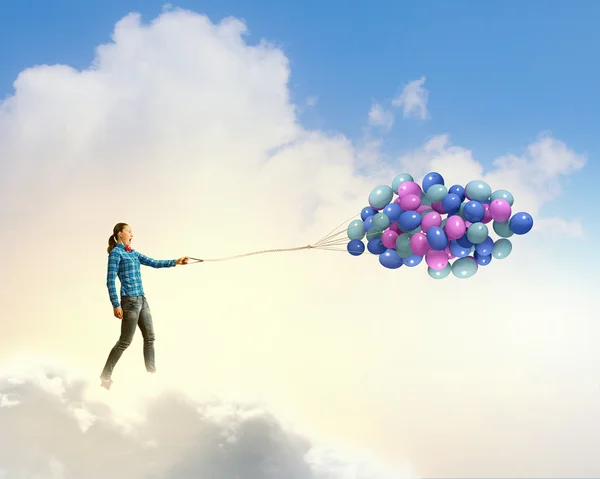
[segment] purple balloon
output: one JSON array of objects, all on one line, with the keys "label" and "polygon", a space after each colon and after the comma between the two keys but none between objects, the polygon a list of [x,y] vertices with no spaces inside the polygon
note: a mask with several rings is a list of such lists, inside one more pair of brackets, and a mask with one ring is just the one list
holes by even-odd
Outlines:
[{"label": "purple balloon", "polygon": [[453,259],[457,257],[451,252],[449,244],[445,249],[444,251],[447,255],[448,259]]},{"label": "purple balloon", "polygon": [[445,213],[441,202],[437,202],[439,203],[432,203],[431,207],[436,211],[439,213],[443,214]]},{"label": "purple balloon", "polygon": [[449,240],[455,240],[462,237],[466,231],[466,226],[465,222],[459,215],[454,215],[447,218],[444,230]]},{"label": "purple balloon", "polygon": [[400,184],[398,191],[398,197],[403,199],[403,197],[411,194],[416,195],[420,199],[422,196],[422,191],[420,186],[416,183],[412,181],[407,181]]},{"label": "purple balloon", "polygon": [[411,250],[415,255],[420,256],[424,256],[431,248],[428,242],[426,235],[422,233],[416,233],[411,237],[410,242],[410,246]]},{"label": "purple balloon", "polygon": [[416,210],[417,213],[421,214],[425,211],[431,209],[431,207],[427,205],[421,205]]},{"label": "purple balloon", "polygon": [[421,229],[425,234],[429,228],[433,226],[441,226],[442,220],[441,216],[438,212],[431,211],[423,216],[421,223]]},{"label": "purple balloon", "polygon": [[401,199],[399,204],[402,210],[407,211],[415,211],[421,205],[421,201],[420,197],[414,194],[407,194],[399,198]]},{"label": "purple balloon", "polygon": [[512,212],[510,204],[506,200],[501,198],[497,198],[491,202],[489,207],[492,219],[500,223],[506,222],[510,219]]},{"label": "purple balloon", "polygon": [[490,209],[490,205],[487,203],[483,203],[482,205],[484,209],[484,217],[481,222],[484,224],[488,223],[493,220]]},{"label": "purple balloon", "polygon": [[427,265],[434,270],[440,271],[444,269],[447,265],[449,261],[447,253],[443,250],[439,251],[431,249],[427,253],[425,257]]},{"label": "purple balloon", "polygon": [[398,235],[402,234],[402,232],[399,227],[396,221],[390,224],[389,230],[390,230],[398,234]]},{"label": "purple balloon", "polygon": [[383,234],[381,239],[384,246],[389,249],[396,249],[396,241],[399,235],[395,232],[390,229],[387,229]]}]

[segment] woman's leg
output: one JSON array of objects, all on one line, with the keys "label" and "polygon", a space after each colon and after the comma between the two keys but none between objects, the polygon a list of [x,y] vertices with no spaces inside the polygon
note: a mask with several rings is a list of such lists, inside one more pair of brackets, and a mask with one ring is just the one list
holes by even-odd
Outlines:
[{"label": "woman's leg", "polygon": [[147,371],[152,373],[156,373],[154,345],[155,337],[151,310],[145,297],[143,297],[138,323],[140,329],[143,337],[144,343],[143,350],[145,366]]},{"label": "woman's leg", "polygon": [[121,333],[119,339],[110,352],[103,371],[101,377],[103,381],[110,381],[112,376],[113,369],[122,355],[124,351],[132,342],[136,328],[142,305],[142,297],[122,297],[123,318],[121,324]]}]

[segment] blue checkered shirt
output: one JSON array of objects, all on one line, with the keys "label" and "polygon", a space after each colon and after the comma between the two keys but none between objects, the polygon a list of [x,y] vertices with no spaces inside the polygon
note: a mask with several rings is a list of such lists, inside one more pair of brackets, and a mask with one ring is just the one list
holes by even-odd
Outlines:
[{"label": "blue checkered shirt", "polygon": [[148,257],[134,250],[128,252],[123,245],[119,243],[110,251],[108,259],[107,280],[106,284],[108,289],[110,300],[114,308],[119,307],[120,303],[115,284],[116,277],[118,277],[121,283],[120,296],[143,296],[144,293],[140,269],[140,264],[156,268],[174,267],[176,264],[176,260],[156,260]]}]

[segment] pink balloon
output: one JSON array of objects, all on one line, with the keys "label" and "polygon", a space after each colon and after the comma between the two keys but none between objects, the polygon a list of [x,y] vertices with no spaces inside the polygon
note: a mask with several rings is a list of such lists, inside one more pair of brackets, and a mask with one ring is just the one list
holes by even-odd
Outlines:
[{"label": "pink balloon", "polygon": [[400,197],[396,197],[394,200],[394,203],[398,204],[400,206],[401,197],[400,199]]},{"label": "pink balloon", "polygon": [[424,256],[431,248],[428,242],[425,234],[421,233],[416,233],[411,237],[410,242],[410,247],[412,252],[416,255],[420,256]]},{"label": "pink balloon", "polygon": [[393,231],[389,230],[388,230],[383,233],[382,238],[382,242],[385,247],[389,249],[396,249],[396,241],[399,235]]},{"label": "pink balloon", "polygon": [[455,240],[462,237],[465,233],[466,229],[466,225],[464,220],[458,215],[454,215],[447,218],[444,230],[449,240]]},{"label": "pink balloon", "polygon": [[397,222],[393,222],[388,229],[398,234],[399,235],[402,233],[399,227]]},{"label": "pink balloon", "polygon": [[467,229],[469,227],[473,224],[471,222],[467,221],[465,221],[465,225]]},{"label": "pink balloon", "polygon": [[427,253],[425,257],[427,265],[434,270],[443,270],[447,265],[449,261],[447,255],[445,251],[440,251],[431,249]]},{"label": "pink balloon", "polygon": [[420,214],[421,214],[425,211],[429,209],[431,209],[431,207],[427,205],[422,205],[415,211]]},{"label": "pink balloon", "polygon": [[400,207],[405,211],[415,211],[421,204],[421,198],[414,194],[407,194],[400,198]]},{"label": "pink balloon", "polygon": [[447,255],[448,260],[449,259],[453,259],[457,257],[451,252],[451,251],[449,246],[447,246],[444,251]]},{"label": "pink balloon", "polygon": [[431,211],[423,216],[421,223],[421,228],[423,232],[427,233],[427,230],[433,226],[441,226],[442,220],[441,216],[438,212]]},{"label": "pink balloon", "polygon": [[416,183],[412,181],[406,181],[399,186],[398,195],[399,198],[403,198],[405,196],[412,194],[418,196],[418,198],[422,198],[422,191],[420,186]]},{"label": "pink balloon", "polygon": [[510,218],[512,213],[510,204],[504,199],[499,198],[492,201],[489,207],[492,219],[500,223],[508,221]]},{"label": "pink balloon", "polygon": [[489,205],[486,203],[483,204],[484,210],[484,217],[482,221],[484,224],[488,223],[493,219],[490,210]]},{"label": "pink balloon", "polygon": [[445,213],[444,212],[441,201],[438,203],[432,203],[431,207],[436,211],[441,214]]}]

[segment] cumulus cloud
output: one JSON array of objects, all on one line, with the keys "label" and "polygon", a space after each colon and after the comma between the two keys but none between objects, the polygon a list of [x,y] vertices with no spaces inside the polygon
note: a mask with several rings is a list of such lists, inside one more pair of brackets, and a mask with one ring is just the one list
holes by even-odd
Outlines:
[{"label": "cumulus cloud", "polygon": [[[527,146],[521,155],[511,154],[494,159],[491,169],[485,170],[482,164],[475,160],[472,153],[469,149],[451,144],[449,135],[438,135],[430,139],[423,147],[400,157],[398,161],[405,170],[413,172],[419,182],[428,171],[442,171],[448,185],[457,184],[464,185],[472,179],[481,179],[489,183],[493,190],[504,189],[511,191],[515,198],[514,211],[527,211],[539,220],[542,206],[559,197],[562,192],[561,181],[564,177],[583,168],[587,161],[587,155],[578,153],[567,147],[565,143],[545,133]],[[580,236],[583,232],[582,225],[574,219],[568,224],[560,217],[541,218],[541,230],[536,227],[535,231],[545,231],[549,224],[562,230],[568,230],[570,235]]]},{"label": "cumulus cloud", "polygon": [[394,116],[392,112],[384,109],[379,103],[374,103],[370,111],[369,110],[368,121],[369,125],[381,127],[385,130],[390,130],[393,125],[394,121]]},{"label": "cumulus cloud", "polygon": [[402,91],[392,102],[394,106],[402,109],[404,117],[414,116],[423,119],[427,119],[429,115],[427,108],[428,98],[428,90],[422,86],[424,85],[426,79],[424,75],[420,79],[414,80],[405,85]]},{"label": "cumulus cloud", "polygon": [[64,479],[89,478],[195,478],[199,477],[253,479],[397,479],[415,476],[408,470],[395,470],[380,463],[376,467],[369,457],[351,457],[313,441],[301,434],[285,427],[274,416],[258,405],[233,403],[216,400],[196,401],[177,390],[163,390],[158,394],[145,390],[145,399],[140,394],[134,399],[140,411],[137,418],[129,417],[122,408],[112,405],[113,398],[94,396],[85,378],[43,366],[18,372],[5,371],[0,378],[0,393],[11,398],[12,408],[0,407],[0,444],[0,463],[6,478],[37,477]]},{"label": "cumulus cloud", "polygon": [[[562,179],[584,167],[584,156],[547,134],[533,140],[530,148],[498,159],[488,171],[465,146],[451,145],[449,135],[434,136],[419,149],[388,163],[382,161],[379,140],[358,144],[345,136],[303,128],[289,94],[290,66],[284,52],[268,42],[247,43],[245,24],[231,17],[216,23],[192,12],[172,10],[143,25],[138,15],[128,15],[116,25],[111,41],[98,47],[93,64],[83,72],[64,65],[32,67],[17,76],[14,94],[0,104],[0,218],[7,231],[0,277],[3,328],[0,337],[0,359],[35,352],[86,368],[85,379],[96,378],[119,332],[105,286],[107,240],[114,224],[125,220],[134,228],[134,248],[158,259],[186,254],[209,258],[312,243],[365,206],[370,191],[403,170],[418,176],[432,169],[442,172],[450,184],[480,177],[515,194],[517,206],[538,215],[561,191]],[[596,453],[586,447],[600,440],[591,425],[600,412],[595,397],[599,352],[594,339],[600,332],[590,283],[581,270],[566,282],[547,258],[556,253],[532,235],[516,239],[511,258],[482,269],[468,284],[451,278],[440,284],[430,279],[423,268],[385,271],[375,258],[327,251],[311,251],[268,255],[161,270],[143,269],[144,286],[155,320],[158,371],[165,382],[195,397],[198,388],[224,398],[266,398],[273,415],[282,410],[313,437],[348,443],[358,450],[373,450],[383,462],[396,465],[408,458],[419,472],[428,476],[598,476]],[[87,382],[65,383],[61,370],[2,388],[0,433],[19,446],[5,464],[23,471],[39,457],[40,476],[95,477],[108,459],[121,462],[119,472],[130,478],[155,459],[164,472],[177,466],[182,476],[198,450],[207,464],[192,463],[196,470],[210,467],[207,457],[215,457],[222,470],[261,455],[224,445],[233,465],[227,465],[213,443],[221,429],[212,416],[197,423],[196,405],[168,392],[168,403],[182,414],[163,422],[171,414],[160,397],[145,418],[123,419],[75,392]],[[272,455],[293,473],[333,478],[355,467],[324,453],[277,425],[264,429]],[[128,402],[138,383],[146,381],[139,333],[116,369],[109,404]],[[226,424],[248,424],[232,411]],[[75,461],[78,454],[91,458],[84,468]],[[274,423],[273,416],[263,415],[258,423]]]}]

